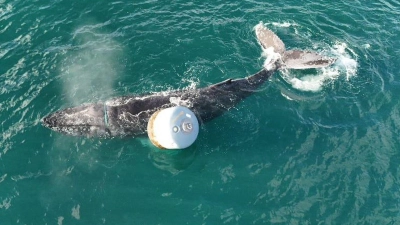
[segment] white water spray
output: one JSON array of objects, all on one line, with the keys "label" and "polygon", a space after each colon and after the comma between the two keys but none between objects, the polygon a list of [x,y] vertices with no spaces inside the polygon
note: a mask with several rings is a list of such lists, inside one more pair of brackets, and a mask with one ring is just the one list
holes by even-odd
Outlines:
[{"label": "white water spray", "polygon": [[94,98],[98,99],[102,97],[108,97],[107,95],[112,92],[115,78],[118,76],[118,69],[122,65],[117,60],[122,53],[122,47],[106,34],[98,34],[94,35],[96,26],[84,26],[75,31],[74,38],[80,45],[71,50],[69,54],[61,68],[61,77],[63,81],[63,91],[65,94],[69,104],[75,105],[90,101]]}]

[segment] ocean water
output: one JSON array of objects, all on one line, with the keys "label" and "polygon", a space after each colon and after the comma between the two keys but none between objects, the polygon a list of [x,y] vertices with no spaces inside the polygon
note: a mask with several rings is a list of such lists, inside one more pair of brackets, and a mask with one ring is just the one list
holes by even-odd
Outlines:
[{"label": "ocean water", "polygon": [[[400,2],[393,0],[357,1],[284,0],[280,1],[164,1],[150,0],[144,1],[0,0],[0,224],[297,224],[400,224],[400,58]],[[257,72],[262,68],[265,58],[255,38],[253,27],[261,21],[285,42],[287,49],[303,49],[315,51],[339,59],[330,68],[296,71],[279,71],[257,92],[234,109],[201,127],[199,137],[193,146],[185,150],[165,152],[156,149],[147,138],[125,138],[103,139],[64,136],[41,126],[41,118],[54,111],[84,103],[102,101],[116,96],[205,86],[231,78],[240,78]]]}]

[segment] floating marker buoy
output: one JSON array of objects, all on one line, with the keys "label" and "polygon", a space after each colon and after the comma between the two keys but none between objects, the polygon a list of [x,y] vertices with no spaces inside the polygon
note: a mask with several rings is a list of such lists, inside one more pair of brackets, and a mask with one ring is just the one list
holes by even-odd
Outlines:
[{"label": "floating marker buoy", "polygon": [[150,118],[147,127],[149,137],[152,143],[156,146],[162,149],[181,149],[186,148],[193,144],[197,137],[199,130],[199,124],[197,119],[195,115],[192,111],[185,107],[181,106],[178,106],[160,110],[154,113]]}]

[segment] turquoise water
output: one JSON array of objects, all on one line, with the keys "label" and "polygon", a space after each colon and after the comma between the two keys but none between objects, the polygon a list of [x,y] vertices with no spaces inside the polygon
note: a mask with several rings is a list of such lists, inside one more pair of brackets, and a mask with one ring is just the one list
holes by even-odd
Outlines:
[{"label": "turquoise water", "polygon": [[[400,224],[400,129],[400,59],[400,3],[396,1],[298,1],[288,0],[264,2],[251,0],[234,2],[212,1],[65,1],[61,0],[45,1],[0,0],[0,130],[0,224]],[[261,90],[224,115],[202,126],[198,140],[187,150],[167,153],[158,151],[146,138],[94,139],[63,136],[41,126],[40,119],[53,111],[88,102],[103,101],[114,96],[204,86],[230,78],[240,78],[260,70],[265,60],[252,30],[261,20],[281,38],[289,49],[300,48],[319,52],[339,59],[334,65],[324,70],[286,71],[277,72]]]}]

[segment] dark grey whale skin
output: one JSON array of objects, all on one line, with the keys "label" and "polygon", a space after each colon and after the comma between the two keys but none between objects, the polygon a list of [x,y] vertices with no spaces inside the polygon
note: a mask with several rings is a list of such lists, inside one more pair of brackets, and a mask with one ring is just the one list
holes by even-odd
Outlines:
[{"label": "dark grey whale skin", "polygon": [[155,94],[140,96],[125,96],[112,99],[103,103],[97,103],[87,104],[58,111],[47,116],[42,121],[44,126],[58,132],[69,135],[95,137],[138,136],[146,134],[147,124],[149,119],[153,113],[159,110],[179,105],[185,106],[194,112],[201,124],[211,120],[221,115],[255,92],[269,79],[276,69],[268,70],[264,69],[255,74],[245,78],[233,80],[231,79],[199,89],[190,89],[156,93]]}]

